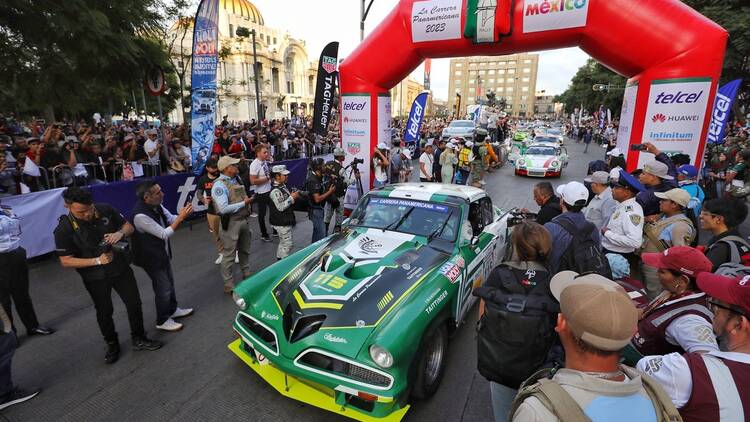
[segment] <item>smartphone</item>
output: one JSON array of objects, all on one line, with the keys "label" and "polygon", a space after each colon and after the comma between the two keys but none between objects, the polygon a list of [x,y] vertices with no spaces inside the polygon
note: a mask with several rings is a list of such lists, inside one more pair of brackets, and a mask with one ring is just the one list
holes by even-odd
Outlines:
[{"label": "smartphone", "polygon": [[644,144],[635,144],[630,146],[630,150],[633,151],[645,151],[647,150],[647,146]]}]

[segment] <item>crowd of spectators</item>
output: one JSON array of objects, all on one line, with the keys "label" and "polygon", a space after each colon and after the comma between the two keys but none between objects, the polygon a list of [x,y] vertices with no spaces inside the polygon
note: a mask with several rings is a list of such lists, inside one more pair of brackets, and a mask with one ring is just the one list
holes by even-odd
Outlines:
[{"label": "crowd of spectators", "polygon": [[[130,120],[107,122],[97,114],[90,120],[65,120],[50,123],[38,118],[20,119],[10,115],[0,115],[0,197],[60,187],[90,185],[144,177],[190,171],[192,162],[191,145],[190,125]],[[255,147],[260,144],[268,145],[274,160],[308,157],[331,152],[334,145],[339,143],[338,125],[334,124],[327,137],[316,136],[312,133],[310,118],[295,117],[286,119],[240,122],[230,122],[224,119],[216,127],[212,155],[217,159],[225,154],[248,160],[253,160]]]}]

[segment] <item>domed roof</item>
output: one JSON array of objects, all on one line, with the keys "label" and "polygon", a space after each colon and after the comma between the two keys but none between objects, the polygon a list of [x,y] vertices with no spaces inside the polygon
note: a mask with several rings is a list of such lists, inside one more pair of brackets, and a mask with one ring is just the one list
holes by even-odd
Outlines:
[{"label": "domed roof", "polygon": [[248,0],[220,0],[219,3],[220,7],[225,10],[230,14],[246,18],[255,23],[260,25],[264,25],[264,20],[258,8]]}]

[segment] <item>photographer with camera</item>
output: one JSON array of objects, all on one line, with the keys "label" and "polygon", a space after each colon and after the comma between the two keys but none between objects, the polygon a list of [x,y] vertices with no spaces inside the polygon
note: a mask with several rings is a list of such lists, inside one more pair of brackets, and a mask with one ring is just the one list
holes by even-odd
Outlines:
[{"label": "photographer with camera", "polygon": [[269,209],[270,213],[269,217],[271,224],[279,235],[279,244],[277,250],[277,260],[281,260],[289,255],[293,247],[293,239],[292,234],[296,221],[294,213],[293,204],[303,197],[301,193],[294,189],[290,192],[289,188],[285,185],[290,173],[285,165],[274,165],[271,170],[271,174],[273,178],[273,187],[270,193],[270,205]]},{"label": "photographer with camera", "polygon": [[162,342],[149,339],[144,329],[141,302],[136,280],[128,261],[129,248],[127,243],[122,240],[131,235],[135,229],[114,208],[106,204],[94,204],[91,192],[77,187],[69,187],[63,193],[63,198],[69,213],[60,217],[58,225],[54,233],[57,253],[63,267],[74,268],[79,272],[95,306],[98,324],[106,342],[105,363],[115,363],[119,357],[120,347],[113,319],[112,288],[116,291],[126,306],[131,332],[133,350],[157,350],[162,346]]},{"label": "photographer with camera", "polygon": [[333,196],[329,197],[325,204],[325,215],[324,219],[325,227],[325,232],[328,233],[329,225],[335,214],[335,222],[334,233],[338,233],[341,229],[341,225],[343,221],[343,208],[344,198],[348,185],[352,182],[351,178],[346,178],[346,168],[342,165],[345,158],[345,153],[343,149],[339,148],[334,148],[334,160],[330,161],[325,164],[323,181],[325,191],[331,185],[335,187],[335,191]]},{"label": "photographer with camera", "polygon": [[309,217],[313,224],[312,243],[316,242],[326,236],[326,228],[324,220],[324,206],[329,197],[335,194],[336,187],[332,185],[325,189],[323,181],[324,161],[322,158],[315,158],[310,162],[311,172],[305,184],[310,200]]},{"label": "photographer with camera", "polygon": [[379,143],[376,149],[373,150],[373,156],[372,163],[374,174],[374,181],[373,188],[379,188],[388,185],[388,170],[390,163],[388,156],[389,152],[388,146],[384,143]]},{"label": "photographer with camera", "polygon": [[170,262],[172,255],[169,239],[175,231],[194,211],[191,203],[180,210],[177,216],[170,213],[162,204],[164,197],[161,187],[154,180],[146,180],[137,184],[136,191],[138,200],[131,214],[131,223],[135,228],[133,235],[133,247],[134,263],[144,269],[152,281],[156,308],[156,328],[165,331],[178,331],[184,326],[173,319],[191,315],[194,309],[178,307],[176,298],[173,273]]}]

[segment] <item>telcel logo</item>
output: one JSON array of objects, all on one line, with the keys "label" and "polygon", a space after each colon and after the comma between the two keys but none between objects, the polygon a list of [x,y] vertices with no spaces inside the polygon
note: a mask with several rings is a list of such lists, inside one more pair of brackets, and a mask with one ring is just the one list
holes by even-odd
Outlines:
[{"label": "telcel logo", "polygon": [[416,102],[413,116],[409,123],[409,127],[408,132],[413,138],[417,138],[419,130],[420,123],[422,118],[423,109],[419,103]]},{"label": "telcel logo", "polygon": [[704,91],[700,91],[697,93],[690,93],[679,91],[675,94],[662,92],[658,94],[655,103],[658,104],[685,104],[696,103],[702,95]]},{"label": "telcel logo", "polygon": [[344,105],[343,109],[346,110],[351,110],[360,111],[365,109],[366,102],[359,103],[355,102],[345,102]]}]

